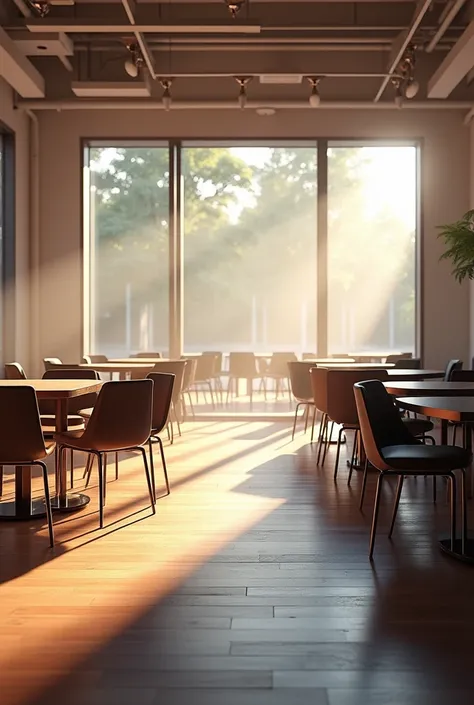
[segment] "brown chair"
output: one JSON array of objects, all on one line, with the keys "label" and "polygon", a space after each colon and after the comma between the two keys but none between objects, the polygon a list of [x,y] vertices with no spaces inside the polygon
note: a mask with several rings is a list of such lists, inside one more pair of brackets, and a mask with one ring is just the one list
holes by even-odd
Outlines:
[{"label": "brown chair", "polygon": [[[354,384],[369,378],[384,381],[388,379],[388,374],[386,370],[377,370],[369,369],[365,370],[337,369],[328,369],[326,381],[327,389],[327,407],[326,426],[330,421],[340,426],[338,436],[334,474],[334,480],[337,477],[342,437],[347,430],[355,431],[354,443],[349,472],[348,485],[350,482],[357,450],[359,431],[359,423],[353,390]],[[323,458],[323,465],[326,453],[325,451]]]},{"label": "brown chair", "polygon": [[212,356],[214,359],[214,372],[212,380],[214,385],[214,389],[216,396],[219,396],[222,404],[223,400],[223,387],[222,382],[223,368],[223,353],[220,351],[203,351],[201,356]]},{"label": "brown chair", "polygon": [[462,370],[463,364],[462,360],[456,359],[451,359],[447,364],[444,375],[443,380],[446,382],[452,381],[452,374],[456,371]]},{"label": "brown chair", "polygon": [[392,354],[387,356],[386,361],[386,363],[390,364],[392,363],[396,364],[398,362],[409,359],[412,359],[412,353],[408,352],[406,353]]},{"label": "brown chair", "polygon": [[49,532],[50,546],[54,547],[54,536],[47,468],[43,461],[55,450],[55,443],[45,443],[42,431],[36,394],[34,388],[29,386],[6,386],[0,388],[0,417],[2,421],[0,428],[1,439],[0,446],[0,466],[10,465],[22,467],[23,472],[31,472],[31,467],[38,466],[42,468],[46,510]]},{"label": "brown chair", "polygon": [[411,357],[409,358],[402,358],[395,362],[394,366],[398,369],[421,369],[421,358],[416,358]]},{"label": "brown chair", "polygon": [[298,412],[301,407],[305,407],[304,415],[305,425],[304,432],[306,433],[308,422],[310,409],[313,408],[313,417],[312,424],[314,428],[316,409],[313,397],[313,391],[311,382],[310,371],[314,364],[310,362],[300,361],[293,361],[288,363],[289,376],[291,391],[297,402],[292,432],[292,441],[294,438]]},{"label": "brown chair", "polygon": [[109,361],[108,357],[102,354],[92,355],[88,354],[90,355],[84,355],[82,359],[85,364],[101,363],[103,362],[105,363]]},{"label": "brown chair", "polygon": [[204,400],[206,404],[206,391],[209,391],[213,410],[215,407],[215,400],[213,386],[213,381],[215,380],[218,361],[218,354],[209,353],[203,354],[195,358],[190,358],[188,362],[195,361],[196,365],[195,367],[194,378],[190,387],[184,391],[190,394],[193,390],[196,395],[197,404],[199,400],[199,390],[203,390]]},{"label": "brown chair", "polygon": [[179,422],[179,415],[186,419],[187,415],[187,406],[185,398],[187,394],[192,415],[195,416],[194,408],[192,402],[191,393],[190,393],[193,387],[196,373],[197,363],[197,358],[183,358],[186,363],[184,370],[183,382],[179,407],[176,407],[176,418],[178,425],[178,431],[181,436],[181,432]]},{"label": "brown chair", "polygon": [[153,400],[152,425],[149,440],[150,463],[153,492],[154,497],[156,498],[155,478],[152,443],[154,439],[159,445],[167,491],[170,495],[170,488],[165,457],[164,453],[163,444],[159,434],[167,426],[172,401],[173,389],[175,378],[174,374],[162,373],[150,373],[147,378],[153,380]]},{"label": "brown chair", "polygon": [[130,358],[154,358],[161,359],[163,355],[159,352],[141,352],[130,355]]},{"label": "brown chair", "polygon": [[96,404],[85,430],[82,434],[65,432],[54,436],[60,452],[60,462],[63,462],[63,453],[67,448],[95,455],[98,459],[99,477],[99,504],[100,528],[103,528],[103,520],[106,484],[103,461],[104,453],[138,450],[142,455],[149,494],[153,513],[155,513],[155,499],[144,445],[149,441],[151,431],[153,396],[153,382],[148,379],[142,380],[105,382],[98,396]]},{"label": "brown chair", "polygon": [[265,386],[267,378],[275,381],[275,391],[276,399],[278,399],[279,392],[283,390],[283,382],[287,382],[288,396],[291,403],[291,394],[289,374],[288,363],[297,362],[297,355],[293,352],[276,352],[272,354],[268,367],[264,372]]},{"label": "brown chair", "polygon": [[20,363],[16,362],[10,363],[5,363],[5,378],[8,380],[16,380],[27,379],[27,376],[23,368]]},{"label": "brown chair", "polygon": [[229,397],[233,388],[236,395],[238,390],[238,383],[240,379],[246,380],[251,404],[253,399],[253,383],[255,379],[263,381],[263,388],[266,401],[266,390],[264,376],[257,368],[257,363],[255,354],[251,352],[229,352],[229,359],[228,386],[227,388],[226,403],[229,403]]},{"label": "brown chair", "polygon": [[369,545],[369,558],[372,559],[376,534],[383,479],[388,476],[398,476],[398,481],[389,533],[391,538],[396,518],[404,479],[406,476],[427,475],[448,477],[451,484],[451,551],[456,547],[456,495],[457,485],[454,470],[460,470],[462,483],[461,490],[462,520],[461,550],[463,553],[466,533],[466,513],[465,468],[469,466],[473,455],[464,449],[450,446],[427,446],[413,438],[403,423],[396,407],[381,381],[371,380],[354,384],[354,391],[362,439],[367,456],[361,494],[361,507],[363,500],[367,478],[369,462],[379,472]]},{"label": "brown chair", "polygon": [[46,371],[50,369],[55,366],[63,364],[60,358],[52,357],[50,358],[45,358],[43,359],[44,365]]},{"label": "brown chair", "polygon": [[179,436],[181,433],[179,420],[182,415],[181,409],[182,399],[182,392],[185,372],[188,362],[187,360],[170,360],[161,362],[154,367],[150,374],[163,373],[174,375],[174,382],[172,396],[172,400],[166,426],[168,433],[170,442],[174,443],[174,437],[173,420],[177,423]]}]

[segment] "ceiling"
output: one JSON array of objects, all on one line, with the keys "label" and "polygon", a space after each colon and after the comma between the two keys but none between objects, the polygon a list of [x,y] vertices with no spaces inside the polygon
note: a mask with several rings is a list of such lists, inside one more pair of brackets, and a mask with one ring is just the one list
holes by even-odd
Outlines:
[{"label": "ceiling", "polygon": [[310,92],[319,96],[311,101],[312,107],[376,103],[388,107],[407,105],[449,107],[474,104],[474,1],[461,0],[412,0],[348,2],[340,0],[245,0],[233,18],[225,0],[72,0],[3,0],[0,10],[0,72],[23,99],[34,99],[30,107],[71,106],[99,100],[113,107],[126,101],[149,102],[161,108],[163,93],[168,84],[172,101],[164,100],[164,107],[310,107]]}]

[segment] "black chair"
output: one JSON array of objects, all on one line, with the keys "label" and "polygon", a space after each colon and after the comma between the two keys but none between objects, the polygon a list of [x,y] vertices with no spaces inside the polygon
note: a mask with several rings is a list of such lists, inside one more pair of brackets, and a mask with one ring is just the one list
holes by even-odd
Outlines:
[{"label": "black chair", "polygon": [[452,381],[452,376],[454,372],[462,370],[463,364],[462,360],[456,359],[451,359],[447,364],[445,371],[443,380],[446,382]]},{"label": "black chair", "polygon": [[159,434],[167,426],[172,400],[173,392],[173,388],[175,381],[175,375],[164,373],[149,373],[147,378],[153,380],[153,395],[152,426],[149,440],[150,464],[153,492],[156,498],[155,478],[152,445],[154,439],[159,445],[167,491],[170,495],[170,488],[165,457],[164,453],[163,444]]},{"label": "black chair", "polygon": [[469,466],[473,455],[464,449],[454,446],[427,446],[414,439],[403,423],[390,396],[381,382],[377,380],[355,383],[354,390],[361,432],[366,454],[366,459],[361,496],[361,507],[364,497],[369,463],[379,471],[369,547],[369,558],[372,559],[375,540],[383,479],[388,476],[398,476],[398,481],[389,533],[389,538],[392,535],[405,476],[427,475],[448,477],[451,484],[451,549],[454,550],[456,538],[456,496],[457,485],[454,470],[461,470],[462,536],[462,551],[464,547],[466,531],[466,511],[465,468]]},{"label": "black chair", "polygon": [[[470,370],[454,369],[451,374],[450,382],[474,382],[474,370]],[[463,425],[455,422],[449,422],[453,427],[453,437],[452,444],[455,445],[457,436],[457,429]]]},{"label": "black chair", "polygon": [[316,410],[314,399],[310,373],[310,369],[314,367],[314,363],[303,361],[293,361],[287,363],[288,367],[291,391],[297,402],[292,432],[292,441],[294,438],[299,408],[305,407],[304,416],[305,424],[304,433],[307,429],[310,409],[313,408],[313,428],[315,420]]}]

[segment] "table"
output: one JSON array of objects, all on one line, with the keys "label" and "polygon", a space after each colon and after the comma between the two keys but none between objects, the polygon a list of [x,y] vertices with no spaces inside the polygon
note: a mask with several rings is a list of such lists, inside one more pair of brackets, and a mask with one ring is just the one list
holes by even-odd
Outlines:
[{"label": "table", "polygon": [[156,363],[160,363],[158,359],[150,363],[144,363],[140,361],[136,362],[130,361],[123,363],[114,362],[90,363],[82,363],[78,366],[81,368],[94,370],[100,373],[119,373],[119,379],[126,379],[127,374],[137,371],[146,375],[154,369]]},{"label": "table", "polygon": [[[35,389],[38,399],[52,399],[56,400],[55,425],[56,432],[63,432],[67,430],[67,401],[71,398],[100,391],[102,382],[91,380],[72,380],[66,379],[58,380],[28,379],[26,380],[0,380],[0,386],[31,386]],[[25,469],[18,465],[15,469],[15,501],[0,503],[0,519],[10,519],[25,520],[45,516],[45,506],[43,498],[31,499],[31,467]],[[52,498],[52,507],[61,511],[72,511],[82,508],[91,500],[87,495],[75,493],[67,494],[66,466],[63,466],[59,474],[59,484],[57,497]]]},{"label": "table", "polygon": [[439,396],[457,397],[470,396],[474,397],[474,382],[446,382],[442,380],[438,381],[398,381],[390,379],[390,381],[384,383],[386,388],[389,393],[395,396],[421,397],[432,396],[441,397]]},{"label": "table", "polygon": [[331,369],[368,369],[368,370],[372,369],[376,370],[383,369],[390,369],[394,368],[394,363],[374,363],[352,362],[332,362],[326,362],[320,366],[322,366]]},{"label": "table", "polygon": [[371,360],[384,360],[388,357],[392,355],[403,355],[399,352],[387,351],[369,351],[367,352],[350,352],[347,354],[351,357],[362,360],[364,359]]},{"label": "table", "polygon": [[[136,358],[119,358],[109,359],[107,363],[102,363],[103,364],[108,364],[108,363],[115,364],[149,365],[149,364],[153,365],[157,363],[163,362],[167,362],[171,360],[171,358],[144,357]],[[92,366],[95,363],[91,363]]]},{"label": "table", "polygon": [[[412,397],[397,397],[397,404],[404,409],[442,420],[442,444],[447,444],[447,421],[464,424],[464,444],[467,451],[472,452],[472,426],[474,422],[474,396],[436,396],[430,397],[414,396]],[[451,551],[449,538],[439,540],[440,548],[451,556],[468,563],[474,563],[474,538],[466,537],[465,553],[461,553],[461,539],[456,540],[455,550]],[[471,471],[471,483],[474,478]]]}]

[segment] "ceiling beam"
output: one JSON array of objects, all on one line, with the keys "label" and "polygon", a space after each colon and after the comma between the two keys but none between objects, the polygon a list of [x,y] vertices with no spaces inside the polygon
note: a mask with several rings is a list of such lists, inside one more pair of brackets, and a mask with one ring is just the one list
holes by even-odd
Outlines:
[{"label": "ceiling beam", "polygon": [[45,88],[44,79],[33,65],[19,49],[4,30],[0,26],[0,74],[12,88],[24,98],[44,98],[45,94]]},{"label": "ceiling beam", "polygon": [[[95,33],[107,34],[105,33],[128,34],[132,28],[130,24],[122,22],[111,22],[105,19],[93,19],[45,18],[44,20],[30,19],[26,20],[26,26],[29,31],[38,32]],[[224,34],[258,34],[262,30],[259,25],[242,23],[236,24],[215,24],[211,23],[201,24],[181,24],[151,23],[149,24],[135,24],[132,30],[144,33],[155,33]]]},{"label": "ceiling beam", "polygon": [[431,98],[443,99],[447,98],[454,89],[464,78],[474,66],[474,21],[472,21],[462,35],[458,41],[442,62],[428,83],[428,97]]},{"label": "ceiling beam", "polygon": [[155,80],[156,78],[156,74],[155,63],[152,51],[148,47],[146,40],[142,32],[135,28],[136,24],[135,18],[136,8],[135,0],[122,0],[122,4],[129,20],[130,24],[132,25],[134,34],[140,49],[141,53],[146,64],[151,77]]},{"label": "ceiling beam", "polygon": [[378,102],[382,96],[390,80],[390,75],[395,72],[406,50],[423,19],[432,4],[432,0],[419,0],[411,23],[408,29],[400,35],[394,44],[394,49],[388,69],[388,76],[384,78],[378,91],[373,102]]}]

